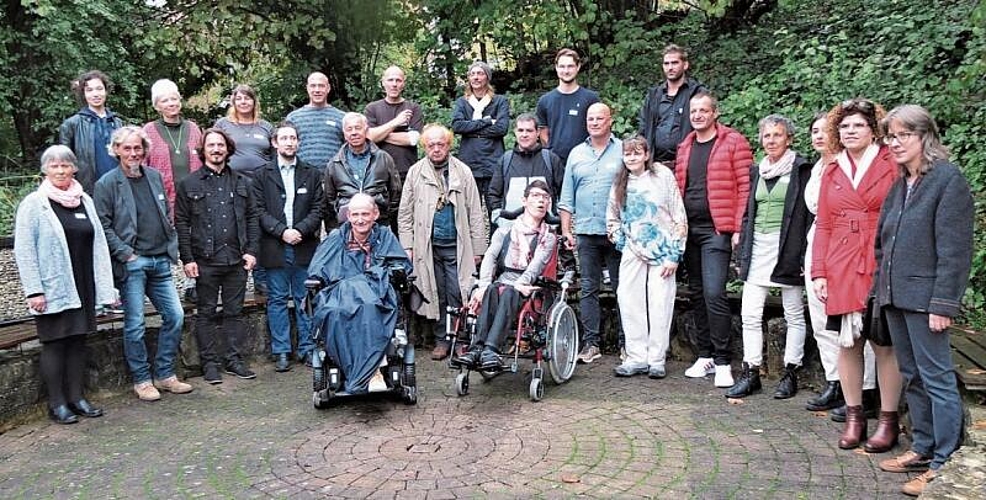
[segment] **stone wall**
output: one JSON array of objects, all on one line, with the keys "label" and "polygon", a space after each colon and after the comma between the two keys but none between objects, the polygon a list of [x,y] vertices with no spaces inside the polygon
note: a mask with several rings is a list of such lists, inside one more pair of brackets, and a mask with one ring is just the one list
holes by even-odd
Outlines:
[{"label": "stone wall", "polygon": [[12,246],[12,238],[0,238],[0,323],[10,320],[29,316],[27,306],[23,296],[23,292],[20,286],[19,277]]}]

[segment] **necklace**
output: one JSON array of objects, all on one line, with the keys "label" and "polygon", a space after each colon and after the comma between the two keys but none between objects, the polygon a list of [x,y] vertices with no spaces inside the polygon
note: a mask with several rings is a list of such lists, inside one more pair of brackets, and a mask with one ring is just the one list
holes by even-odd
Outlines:
[{"label": "necklace", "polygon": [[165,132],[168,137],[168,141],[172,146],[176,155],[181,155],[181,151],[179,147],[179,143],[182,134],[181,130],[183,123],[179,122],[178,133],[178,138],[173,137],[169,125],[162,120],[164,127]]}]

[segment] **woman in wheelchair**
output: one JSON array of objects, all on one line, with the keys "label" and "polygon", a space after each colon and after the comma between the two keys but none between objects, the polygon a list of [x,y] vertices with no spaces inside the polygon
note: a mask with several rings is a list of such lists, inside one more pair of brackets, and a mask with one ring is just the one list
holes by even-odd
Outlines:
[{"label": "woman in wheelchair", "polygon": [[500,368],[500,346],[505,334],[515,322],[523,300],[536,289],[535,281],[544,271],[555,252],[556,238],[544,220],[551,207],[551,192],[544,180],[534,180],[525,188],[522,201],[524,213],[509,227],[501,227],[495,231],[481,264],[479,279],[471,297],[470,307],[474,310],[479,309],[476,331],[469,350],[465,354],[455,357],[454,362],[466,367],[481,370],[495,370]]}]

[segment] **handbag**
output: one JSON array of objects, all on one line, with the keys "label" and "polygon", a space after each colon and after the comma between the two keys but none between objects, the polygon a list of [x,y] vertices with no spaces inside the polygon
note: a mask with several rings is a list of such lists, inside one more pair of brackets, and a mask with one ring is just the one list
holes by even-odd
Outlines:
[{"label": "handbag", "polygon": [[893,345],[885,315],[882,310],[881,306],[877,305],[875,297],[870,297],[867,302],[867,306],[863,320],[863,329],[861,333],[862,338],[867,339],[879,346],[889,347]]}]

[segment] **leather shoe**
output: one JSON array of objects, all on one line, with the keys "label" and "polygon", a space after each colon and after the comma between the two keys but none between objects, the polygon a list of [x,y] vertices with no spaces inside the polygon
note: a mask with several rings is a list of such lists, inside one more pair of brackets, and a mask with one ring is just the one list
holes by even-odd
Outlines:
[{"label": "leather shoe", "polygon": [[280,353],[275,355],[276,356],[275,365],[275,372],[286,372],[290,370],[291,366],[288,353]]},{"label": "leather shoe", "polygon": [[92,418],[100,417],[104,414],[102,410],[94,407],[85,399],[81,399],[74,403],[69,403],[68,406],[71,411],[77,415]]},{"label": "leather shoe", "polygon": [[73,424],[78,422],[78,417],[67,407],[69,406],[63,404],[49,410],[49,417],[55,422],[59,424]]},{"label": "leather shoe", "polygon": [[455,363],[467,368],[474,368],[480,360],[481,356],[481,351],[478,347],[468,351],[462,355],[452,358]]},{"label": "leather shoe", "polygon": [[839,381],[828,381],[825,388],[818,396],[808,400],[806,407],[807,411],[824,411],[834,409],[843,405],[844,401],[842,393],[841,384]]},{"label": "leather shoe", "polygon": [[782,376],[773,395],[774,399],[788,399],[794,397],[798,391],[798,382],[797,373],[800,369],[800,365],[788,364],[783,369]]}]

